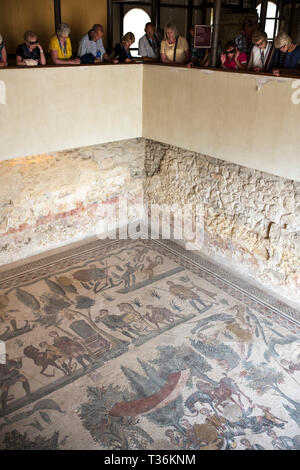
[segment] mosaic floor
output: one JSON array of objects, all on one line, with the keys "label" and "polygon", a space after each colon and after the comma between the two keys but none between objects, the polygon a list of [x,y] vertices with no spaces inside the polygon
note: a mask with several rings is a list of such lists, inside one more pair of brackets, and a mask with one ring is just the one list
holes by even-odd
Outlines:
[{"label": "mosaic floor", "polygon": [[0,339],[5,345],[7,354],[0,365],[0,449],[154,449],[158,450],[271,449],[300,449],[300,312],[230,274],[225,270],[174,244],[155,240],[98,240],[0,273]]}]

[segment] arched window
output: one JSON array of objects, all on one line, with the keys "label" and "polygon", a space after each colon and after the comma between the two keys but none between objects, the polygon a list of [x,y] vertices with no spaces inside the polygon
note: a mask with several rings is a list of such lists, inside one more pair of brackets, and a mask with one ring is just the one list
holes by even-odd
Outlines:
[{"label": "arched window", "polygon": [[138,49],[138,42],[141,37],[145,34],[144,28],[146,23],[151,21],[150,16],[143,9],[137,8],[133,8],[125,14],[123,21],[123,30],[124,34],[130,31],[135,35],[135,42],[132,44],[131,49]]},{"label": "arched window", "polygon": [[[266,20],[265,27],[265,31],[267,34],[269,40],[273,40],[273,38],[277,35],[278,25],[278,14],[277,5],[273,2],[269,1],[267,7]],[[260,17],[261,8],[261,4],[259,4],[256,9],[259,17]]]}]

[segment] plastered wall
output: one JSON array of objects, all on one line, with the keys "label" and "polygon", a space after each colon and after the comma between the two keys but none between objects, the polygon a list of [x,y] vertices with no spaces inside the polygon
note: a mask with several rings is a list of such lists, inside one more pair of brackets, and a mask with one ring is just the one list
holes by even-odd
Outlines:
[{"label": "plastered wall", "polygon": [[1,138],[0,159],[6,160],[12,158],[138,137],[144,137],[258,170],[295,180],[300,181],[299,148],[300,80],[204,70],[135,64],[131,65],[112,65],[0,70],[0,104],[0,120]]},{"label": "plastered wall", "polygon": [[46,52],[49,42],[49,38],[54,32],[54,4],[53,0],[0,0],[0,33],[6,43],[8,53],[15,54],[17,45],[24,42],[24,32],[28,30],[32,30],[36,32],[41,43]]},{"label": "plastered wall", "polygon": [[142,68],[138,65],[101,65],[103,66],[54,67],[34,69],[13,69],[0,71],[0,81],[6,90],[2,95],[6,104],[0,104],[0,122],[1,136],[0,159],[5,160],[22,156],[34,155],[51,151],[56,151],[137,137],[142,135]]},{"label": "plastered wall", "polygon": [[[0,31],[7,45],[8,52],[15,55],[17,45],[23,42],[23,38],[25,30],[33,30],[37,32],[40,41],[45,50],[48,51],[49,39],[55,30],[54,5],[54,0],[0,0]],[[74,51],[77,51],[79,40],[90,28],[94,23],[101,23],[104,28],[104,44],[106,44],[107,2],[104,0],[85,0],[84,2],[80,0],[61,0],[61,11],[62,21],[70,24],[71,30],[70,37]]]},{"label": "plastered wall", "polygon": [[91,0],[61,0],[61,9],[62,21],[71,25],[71,32],[70,36],[72,40],[72,45],[75,51],[78,49],[78,44],[81,38],[94,24],[99,23],[103,25],[104,29],[104,34],[103,41],[106,46],[106,36],[107,14],[107,1]]},{"label": "plastered wall", "polygon": [[210,156],[291,179],[300,180],[299,150],[300,152],[299,133],[300,105],[300,80],[234,73],[148,65],[144,67],[143,84],[143,137],[201,153]]}]

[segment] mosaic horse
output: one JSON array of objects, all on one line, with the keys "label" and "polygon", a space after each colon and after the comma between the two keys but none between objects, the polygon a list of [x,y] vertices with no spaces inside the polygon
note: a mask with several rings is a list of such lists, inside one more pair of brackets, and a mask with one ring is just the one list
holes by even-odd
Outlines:
[{"label": "mosaic horse", "polygon": [[[219,410],[220,405],[221,405],[229,399],[243,410],[243,406],[241,400],[241,394],[249,401],[250,405],[252,405],[251,399],[244,394],[237,385],[231,378],[227,377],[223,377],[216,386],[210,383],[204,382],[198,382],[197,385],[199,392],[196,392],[187,399],[185,403],[191,412],[195,412],[195,405],[198,401],[202,402],[206,402],[210,404],[214,411]],[[233,395],[237,395],[238,399],[238,403],[233,397]]]}]

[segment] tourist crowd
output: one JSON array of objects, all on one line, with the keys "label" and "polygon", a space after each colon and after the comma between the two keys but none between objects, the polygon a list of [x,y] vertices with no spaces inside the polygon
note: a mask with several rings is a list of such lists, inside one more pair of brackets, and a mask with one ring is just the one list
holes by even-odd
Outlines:
[{"label": "tourist crowd", "polygon": [[[259,30],[256,22],[249,17],[243,23],[241,33],[234,39],[228,41],[223,50],[219,45],[219,68],[230,70],[248,70],[256,72],[269,72],[279,77],[281,71],[287,73],[298,73],[300,65],[300,46],[293,43],[291,37],[283,31],[275,37],[274,42],[268,41],[266,32]],[[102,25],[96,24],[81,38],[76,56],[73,52],[70,37],[70,28],[68,24],[63,23],[58,26],[56,33],[50,38],[48,50],[50,63],[57,65],[94,64],[105,62],[118,63],[127,63],[136,61],[131,54],[130,49],[136,38],[132,32],[127,32],[116,45],[111,55],[106,52],[102,39],[104,31]],[[188,67],[197,66],[203,67],[209,66],[210,54],[210,48],[197,47],[194,40],[195,34],[194,25],[190,29],[190,41],[180,35],[176,26],[172,23],[166,24],[163,34],[156,31],[154,26],[151,22],[145,24],[145,33],[139,40],[138,52],[144,62],[160,62],[168,64],[180,64]],[[21,66],[46,65],[46,59],[45,54],[36,33],[32,31],[26,31],[24,37],[24,43],[18,45],[16,52],[16,65]],[[0,66],[7,66],[7,53],[5,43],[0,34]]]}]

